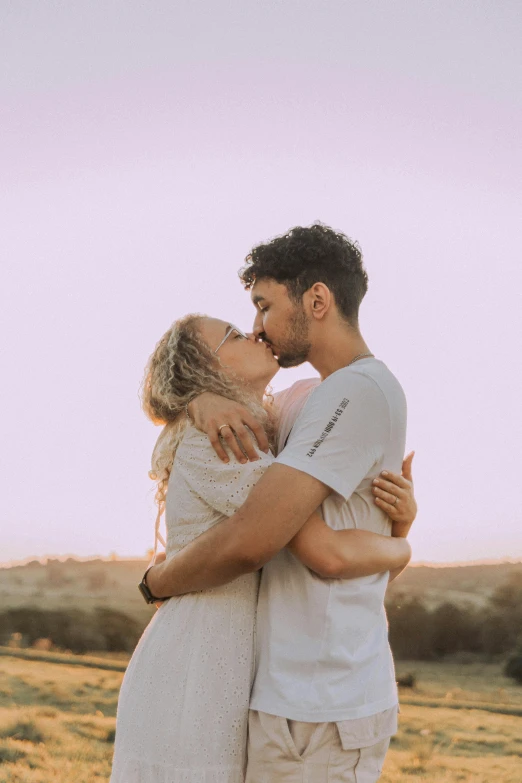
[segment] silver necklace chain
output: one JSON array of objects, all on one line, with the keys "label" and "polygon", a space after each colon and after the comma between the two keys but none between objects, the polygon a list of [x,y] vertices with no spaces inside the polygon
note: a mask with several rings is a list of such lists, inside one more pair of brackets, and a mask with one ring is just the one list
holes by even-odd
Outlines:
[{"label": "silver necklace chain", "polygon": [[375,354],[369,353],[363,353],[358,355],[357,355],[345,366],[349,366],[359,360],[365,358],[373,358]]}]

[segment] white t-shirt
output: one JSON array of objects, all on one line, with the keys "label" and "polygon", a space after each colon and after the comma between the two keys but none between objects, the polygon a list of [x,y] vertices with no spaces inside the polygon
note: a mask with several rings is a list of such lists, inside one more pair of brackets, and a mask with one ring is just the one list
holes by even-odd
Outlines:
[{"label": "white t-shirt", "polygon": [[298,381],[288,388],[274,395],[274,403],[277,410],[277,431],[276,454],[280,454],[287,442],[291,431],[297,418],[310,394],[320,383],[320,377]]},{"label": "white t-shirt", "polygon": [[[326,580],[317,577],[285,549],[263,568],[257,615],[257,668],[250,708],[294,720],[313,722],[340,721],[371,716],[394,707],[398,701],[393,662],[389,646],[384,601],[388,573],[350,580]],[[369,358],[337,371],[312,389],[288,437],[283,414],[280,424],[280,445],[287,441],[276,461],[314,476],[333,490],[322,504],[322,513],[327,524],[334,529],[360,528],[383,534],[390,534],[390,519],[372,502],[371,481],[384,468],[400,472],[405,447],[406,403],[402,387],[382,362]],[[284,402],[284,409],[291,401],[291,395]]]}]

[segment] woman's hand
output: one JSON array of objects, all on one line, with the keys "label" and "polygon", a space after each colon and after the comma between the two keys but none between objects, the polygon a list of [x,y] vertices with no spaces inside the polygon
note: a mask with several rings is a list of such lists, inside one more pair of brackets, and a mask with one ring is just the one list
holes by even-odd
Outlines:
[{"label": "woman's hand", "polygon": [[251,433],[255,436],[260,450],[265,452],[269,451],[268,438],[262,425],[245,406],[223,397],[210,392],[204,392],[197,397],[189,404],[188,411],[196,427],[207,435],[218,457],[224,462],[229,462],[229,458],[220,440],[220,436],[239,462],[244,463],[259,460],[254,446]]},{"label": "woman's hand", "polygon": [[417,505],[414,495],[412,475],[411,469],[414,452],[412,452],[403,460],[402,471],[402,476],[389,471],[382,471],[379,477],[373,481],[372,490],[375,502],[392,520],[392,537],[406,537],[417,514]]}]

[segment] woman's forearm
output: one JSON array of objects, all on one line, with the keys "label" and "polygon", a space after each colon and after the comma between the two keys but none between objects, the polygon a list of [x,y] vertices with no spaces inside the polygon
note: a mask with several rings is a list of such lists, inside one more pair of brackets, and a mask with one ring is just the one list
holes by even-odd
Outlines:
[{"label": "woman's forearm", "polygon": [[309,568],[320,576],[327,578],[337,578],[350,579],[389,571],[398,573],[405,568],[411,557],[411,549],[406,539],[391,537],[357,529],[345,530],[333,530],[317,515],[313,515],[288,545],[293,554]]},{"label": "woman's forearm", "polygon": [[340,531],[333,531],[336,538],[336,562],[330,571],[335,578],[351,578],[367,576],[388,571],[392,572],[405,567],[411,558],[411,547],[405,538],[394,538],[362,530],[342,530]]},{"label": "woman's forearm", "polygon": [[404,571],[407,566],[409,561],[408,559],[408,562],[404,563],[405,564],[392,570],[390,570],[389,575],[389,582],[393,581],[395,579]]}]

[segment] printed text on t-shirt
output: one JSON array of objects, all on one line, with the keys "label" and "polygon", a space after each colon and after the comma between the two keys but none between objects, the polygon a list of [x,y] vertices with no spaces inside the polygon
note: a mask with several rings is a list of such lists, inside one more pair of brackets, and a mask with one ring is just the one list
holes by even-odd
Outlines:
[{"label": "printed text on t-shirt", "polygon": [[334,412],[319,438],[313,444],[311,448],[307,453],[308,458],[313,456],[313,455],[329,434],[348,405],[350,401],[346,398],[343,398]]}]

